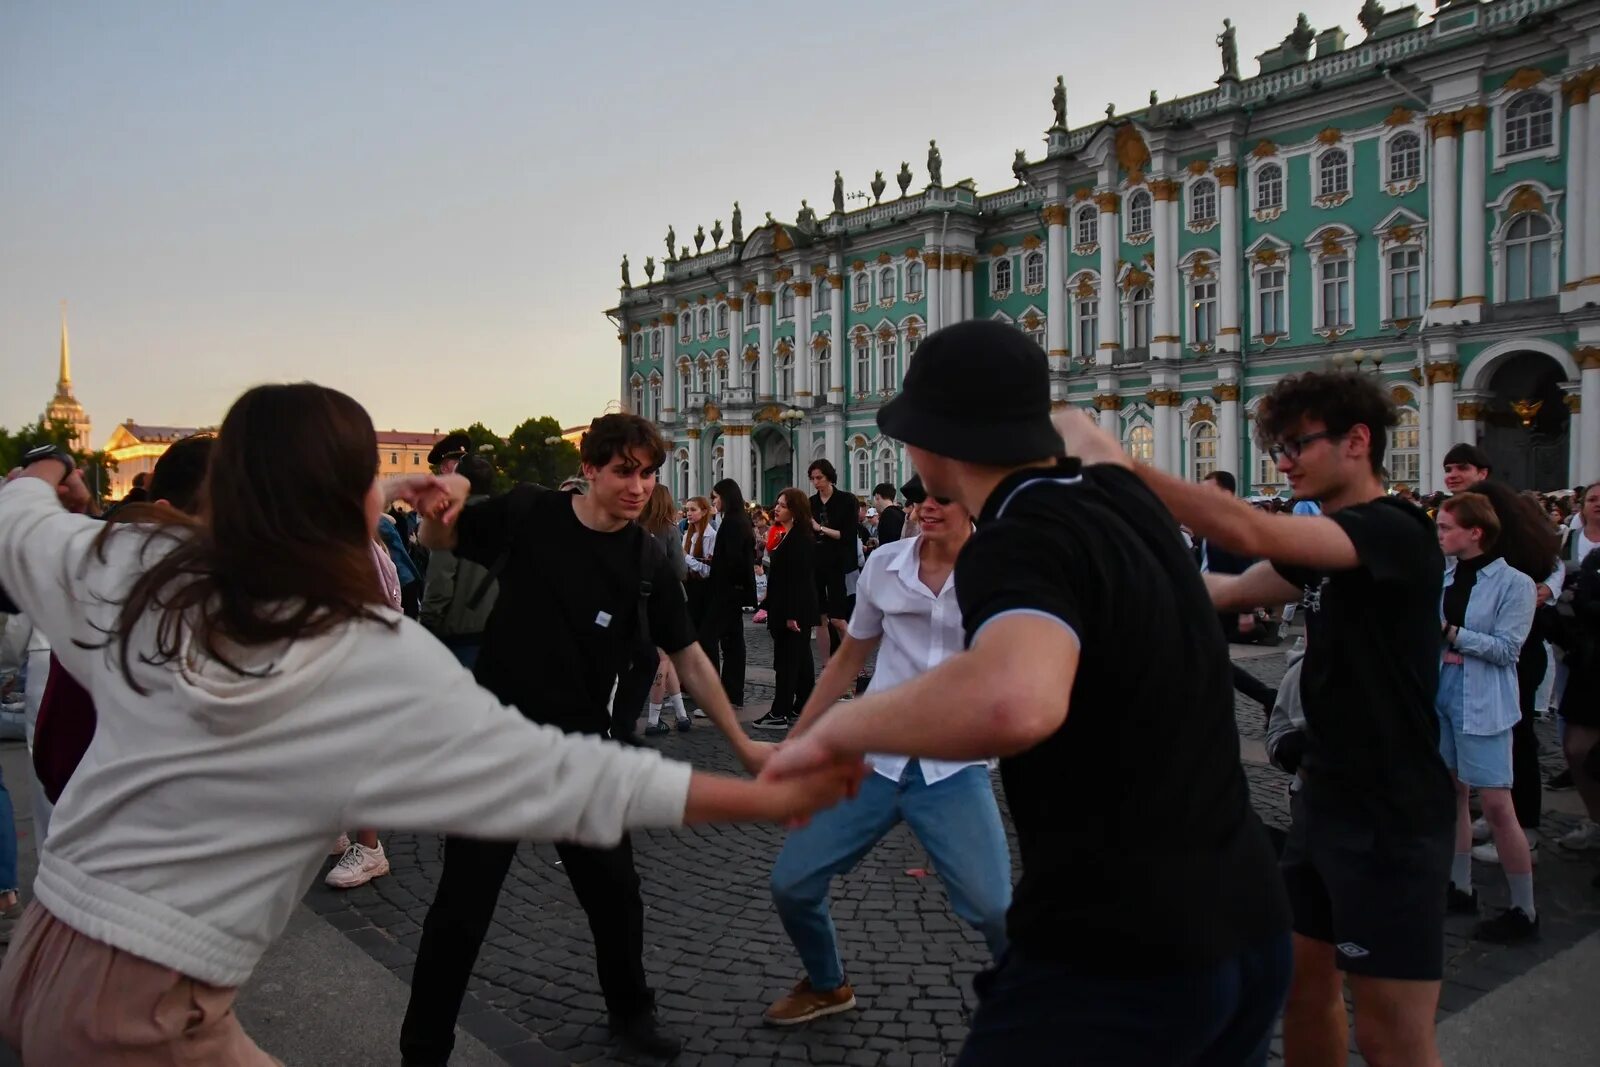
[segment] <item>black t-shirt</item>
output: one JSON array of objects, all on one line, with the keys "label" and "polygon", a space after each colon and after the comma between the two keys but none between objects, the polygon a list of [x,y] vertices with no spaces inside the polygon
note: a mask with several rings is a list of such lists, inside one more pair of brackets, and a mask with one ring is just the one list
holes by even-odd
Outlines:
[{"label": "black t-shirt", "polygon": [[1485,554],[1470,560],[1459,560],[1454,570],[1452,583],[1444,587],[1442,602],[1442,614],[1445,622],[1457,627],[1464,627],[1466,610],[1470,601],[1471,592],[1481,571],[1493,558]]},{"label": "black t-shirt", "polygon": [[1396,498],[1384,497],[1329,514],[1354,544],[1360,563],[1355,569],[1332,572],[1278,565],[1274,568],[1288,581],[1305,589],[1307,653],[1302,665],[1301,690],[1307,726],[1307,751],[1302,767],[1306,801],[1378,829],[1404,834],[1430,833],[1454,824],[1454,791],[1438,749],[1439,728],[1435,705],[1439,671],[1441,590],[1444,563],[1433,525],[1421,510]]},{"label": "black t-shirt", "polygon": [[877,536],[880,545],[886,545],[901,539],[903,533],[905,516],[904,511],[899,505],[891,505],[880,511]]},{"label": "black t-shirt", "polygon": [[817,534],[816,566],[820,574],[849,574],[857,569],[857,549],[859,504],[853,494],[841,492],[835,488],[827,503],[823,503],[819,494],[813,494],[810,500],[814,520],[822,526],[843,532],[838,540]]},{"label": "black t-shirt", "polygon": [[[977,531],[957,560],[956,587],[969,645],[987,621],[1020,611],[1058,620],[1078,636],[1081,654],[1066,719],[1059,731],[1026,752],[1001,760],[1002,776],[1021,851],[1023,870],[1008,917],[1008,937],[1019,951],[1095,974],[1136,976],[1172,973],[1209,965],[1289,930],[1289,913],[1271,845],[1250,804],[1235,725],[1229,655],[1209,597],[1172,517],[1131,471],[1064,460],[1054,468],[1018,472],[1001,483],[983,508]],[[1150,827],[1160,827],[1160,848],[1147,848]]]},{"label": "black t-shirt", "polygon": [[682,588],[658,543],[636,524],[608,534],[583,526],[573,510],[574,496],[523,484],[510,493],[463,510],[457,525],[457,556],[491,567],[508,547],[509,556],[499,579],[499,595],[486,627],[475,678],[500,699],[519,708],[529,719],[577,732],[605,734],[609,727],[608,703],[618,672],[638,652],[641,561],[648,556],[653,572],[647,609],[650,641],[672,654],[695,642]]}]

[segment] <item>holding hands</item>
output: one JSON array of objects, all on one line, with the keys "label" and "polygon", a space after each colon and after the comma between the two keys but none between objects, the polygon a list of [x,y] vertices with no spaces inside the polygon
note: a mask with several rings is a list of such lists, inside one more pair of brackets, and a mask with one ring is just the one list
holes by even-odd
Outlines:
[{"label": "holding hands", "polygon": [[438,476],[427,474],[395,476],[385,481],[384,490],[386,502],[401,500],[413,507],[422,518],[449,524],[458,516],[467,499],[470,484],[464,476],[453,474]]}]

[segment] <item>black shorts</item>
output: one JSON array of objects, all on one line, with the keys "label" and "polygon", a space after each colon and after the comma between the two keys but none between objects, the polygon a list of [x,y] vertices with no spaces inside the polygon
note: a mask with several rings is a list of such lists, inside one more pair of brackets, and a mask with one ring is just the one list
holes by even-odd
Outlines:
[{"label": "black shorts", "polygon": [[1296,793],[1291,804],[1292,824],[1281,859],[1281,869],[1293,914],[1293,930],[1300,935],[1334,945],[1338,968],[1353,974],[1390,979],[1433,981],[1442,979],[1446,895],[1454,849],[1454,828],[1448,826],[1430,833],[1395,833],[1392,828],[1365,825],[1342,813],[1325,811],[1326,804],[1308,803],[1304,790]]},{"label": "black shorts", "polygon": [[847,594],[844,573],[821,567],[817,567],[815,574],[815,583],[820,615],[833,619],[846,619],[850,618],[849,598]]}]

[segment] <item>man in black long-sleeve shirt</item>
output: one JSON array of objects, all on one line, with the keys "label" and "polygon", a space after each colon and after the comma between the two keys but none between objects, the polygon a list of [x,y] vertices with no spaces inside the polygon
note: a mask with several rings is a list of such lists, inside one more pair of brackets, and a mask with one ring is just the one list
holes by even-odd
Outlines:
[{"label": "man in black long-sleeve shirt", "polygon": [[858,521],[858,502],[854,495],[836,491],[837,472],[826,458],[812,462],[807,473],[817,492],[811,497],[812,523],[817,542],[815,569],[821,624],[827,635],[826,641],[819,634],[818,643],[819,658],[824,665],[832,651],[837,650],[849,617],[848,594],[844,577],[857,569]]},{"label": "man in black long-sleeve shirt", "polygon": [[877,541],[880,546],[889,544],[900,539],[903,535],[905,516],[903,509],[896,503],[896,490],[892,484],[886,482],[876,486],[873,492],[874,505],[878,513]]}]

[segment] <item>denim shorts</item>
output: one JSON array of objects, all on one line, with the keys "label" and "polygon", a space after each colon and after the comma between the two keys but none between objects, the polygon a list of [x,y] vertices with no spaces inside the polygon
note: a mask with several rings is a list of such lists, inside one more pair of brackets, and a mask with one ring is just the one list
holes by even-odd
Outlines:
[{"label": "denim shorts", "polygon": [[1480,788],[1510,788],[1513,781],[1511,728],[1492,735],[1476,735],[1463,732],[1461,720],[1463,672],[1460,665],[1444,664],[1441,669],[1437,705],[1440,722],[1440,753],[1446,765],[1463,784]]}]

